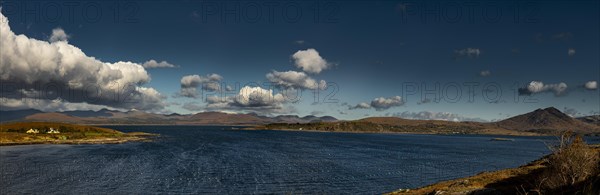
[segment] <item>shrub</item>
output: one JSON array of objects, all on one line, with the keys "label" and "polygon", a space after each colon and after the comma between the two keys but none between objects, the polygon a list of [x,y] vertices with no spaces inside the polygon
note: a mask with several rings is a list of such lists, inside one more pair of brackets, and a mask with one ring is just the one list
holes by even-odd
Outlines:
[{"label": "shrub", "polygon": [[594,194],[598,194],[597,189],[594,189],[594,183],[598,182],[600,171],[600,158],[598,150],[593,148],[586,143],[581,136],[575,135],[571,132],[566,132],[561,135],[556,145],[549,147],[553,153],[544,159],[546,166],[545,170],[539,176],[536,181],[536,185],[532,191],[541,194]]}]

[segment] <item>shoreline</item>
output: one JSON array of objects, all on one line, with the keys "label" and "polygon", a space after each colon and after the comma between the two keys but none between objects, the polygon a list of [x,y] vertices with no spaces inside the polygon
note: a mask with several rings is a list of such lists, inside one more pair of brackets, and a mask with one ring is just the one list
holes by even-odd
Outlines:
[{"label": "shoreline", "polygon": [[[79,145],[98,144],[120,144],[130,142],[146,142],[152,139],[144,137],[139,137],[133,136],[135,137],[113,138],[109,138],[89,139],[85,139],[63,140],[56,140],[34,141],[11,142],[0,142],[0,147],[3,146],[30,145],[51,144]],[[153,136],[152,134],[147,136]]]},{"label": "shoreline", "polygon": [[224,126],[241,127],[245,127],[256,126],[254,125],[234,124],[82,124],[80,125],[99,126]]},{"label": "shoreline", "polygon": [[[363,131],[359,131],[339,130],[335,131],[307,129],[301,130],[294,128],[278,128],[276,129],[266,128],[264,124],[263,125],[251,124],[167,124],[161,123],[163,124],[77,124],[79,125],[83,125],[101,127],[101,126],[108,127],[131,126],[205,126],[228,127],[239,127],[231,130],[262,130],[285,131],[312,132],[328,132],[351,133],[364,133],[387,134],[404,134],[427,135],[479,135],[502,136],[509,136],[513,137],[515,136],[534,137],[555,136],[552,134],[544,134],[532,132],[512,131],[508,133],[499,133],[495,132],[489,133],[481,132],[467,133],[463,132],[457,133],[441,133],[422,131],[423,132],[407,131]],[[585,134],[585,136],[593,137],[598,135],[592,134]]]},{"label": "shoreline", "polygon": [[[474,175],[448,180],[441,181],[412,189],[398,189],[392,192],[383,193],[387,195],[404,194],[465,194],[490,193],[497,192],[497,189],[487,187],[491,183],[495,183],[521,175],[525,175],[542,169],[546,166],[542,165],[544,160],[548,155],[545,156],[526,164],[517,167],[504,169],[493,171],[486,171],[478,173]],[[489,180],[491,181],[484,181]]]},{"label": "shoreline", "polygon": [[[510,188],[524,185],[521,183],[535,179],[535,175],[538,175],[545,170],[548,169],[548,159],[557,153],[552,153],[541,157],[526,164],[511,168],[502,169],[494,171],[486,171],[478,173],[474,175],[448,180],[442,181],[411,189],[398,189],[394,191],[385,193],[386,195],[405,194],[487,194],[502,194],[507,191],[516,190]],[[600,154],[600,144],[586,145],[593,151]]]},{"label": "shoreline", "polygon": [[331,133],[346,133],[369,134],[392,134],[415,135],[477,135],[496,136],[525,137],[542,137],[551,136],[553,135],[533,134],[524,134],[520,135],[508,134],[496,134],[474,133],[455,133],[457,134],[449,133],[441,133],[419,132],[409,132],[387,131],[348,131],[344,130],[338,131],[314,130],[310,130],[288,129],[275,129],[259,128],[250,127],[246,128],[235,129],[233,130],[254,131],[258,130],[277,131],[301,132],[308,132]]}]

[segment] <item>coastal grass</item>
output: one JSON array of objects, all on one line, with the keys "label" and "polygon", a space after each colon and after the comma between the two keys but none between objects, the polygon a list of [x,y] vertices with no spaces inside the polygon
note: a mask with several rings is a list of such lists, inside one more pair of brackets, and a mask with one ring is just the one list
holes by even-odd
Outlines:
[{"label": "coastal grass", "polygon": [[[116,130],[105,128],[90,126],[62,123],[40,122],[19,122],[15,123],[0,124],[0,145],[42,144],[84,144],[88,143],[92,144],[99,143],[121,143],[129,141],[138,141],[147,140],[147,136],[151,136],[155,135],[141,132],[125,133]],[[46,133],[51,128],[61,131],[59,133]],[[25,133],[30,129],[37,129],[40,133]]]},{"label": "coastal grass", "polygon": [[531,163],[515,168],[501,170],[481,173],[474,176],[441,182],[415,189],[401,189],[389,194],[521,194],[525,195],[536,194],[580,194],[584,195],[591,194],[600,194],[600,147],[596,145],[587,145],[580,136],[576,136],[571,133],[566,133],[560,136],[557,144],[549,146],[553,153]]}]

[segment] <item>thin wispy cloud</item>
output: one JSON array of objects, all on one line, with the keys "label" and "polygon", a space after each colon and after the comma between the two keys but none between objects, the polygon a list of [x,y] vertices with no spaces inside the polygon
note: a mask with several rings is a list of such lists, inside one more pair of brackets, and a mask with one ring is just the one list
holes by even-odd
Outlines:
[{"label": "thin wispy cloud", "polygon": [[362,102],[357,104],[353,106],[349,106],[350,111],[351,110],[358,109],[368,109],[373,108],[377,111],[382,111],[395,107],[401,106],[405,103],[400,96],[394,96],[388,98],[384,97],[380,97],[373,99],[370,103]]},{"label": "thin wispy cloud", "polygon": [[483,77],[490,76],[491,74],[492,73],[488,70],[483,70],[485,71],[481,71],[479,75]]},{"label": "thin wispy cloud", "polygon": [[174,68],[179,67],[173,64],[169,63],[166,61],[157,62],[156,60],[150,60],[145,62],[141,65],[145,68]]},{"label": "thin wispy cloud", "polygon": [[481,52],[482,51],[478,48],[466,48],[464,49],[460,49],[454,50],[455,59],[456,58],[466,57],[471,58],[477,58],[480,56]]},{"label": "thin wispy cloud", "polygon": [[485,120],[480,118],[472,117],[465,117],[458,114],[447,112],[433,112],[429,111],[413,112],[406,111],[402,112],[392,113],[389,115],[396,117],[407,119],[422,120],[432,120],[453,121],[457,122],[464,121],[465,121],[488,122]]},{"label": "thin wispy cloud", "polygon": [[573,56],[576,54],[576,50],[573,48],[569,48],[567,52],[568,56],[572,57]]}]

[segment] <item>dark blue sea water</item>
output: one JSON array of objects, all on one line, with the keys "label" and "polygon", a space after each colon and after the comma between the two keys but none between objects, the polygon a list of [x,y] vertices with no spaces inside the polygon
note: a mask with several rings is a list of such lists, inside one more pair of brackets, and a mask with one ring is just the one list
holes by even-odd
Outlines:
[{"label": "dark blue sea water", "polygon": [[128,132],[139,131],[158,133],[162,135],[153,142],[100,145],[37,145],[0,147],[0,193],[5,194],[33,193],[38,194],[104,194],[114,192],[119,194],[194,193],[258,194],[267,193],[333,194],[348,193],[372,194],[387,192],[402,188],[412,188],[444,180],[471,175],[481,172],[519,166],[536,159],[548,153],[544,142],[554,138],[526,137],[514,137],[515,141],[489,141],[492,136],[458,136],[383,134],[365,134],[275,131],[246,131],[234,130],[230,127],[190,126],[114,126],[110,128]]}]

